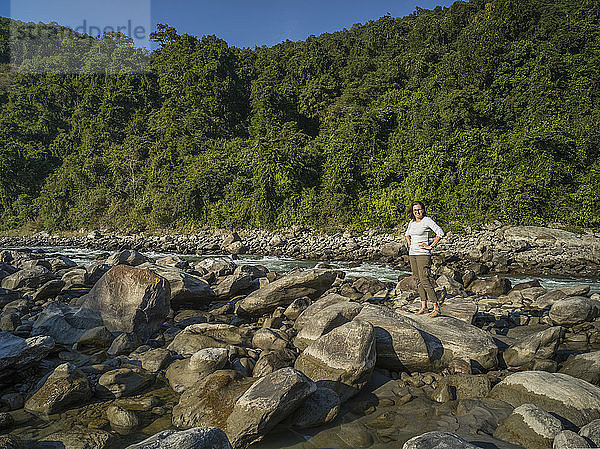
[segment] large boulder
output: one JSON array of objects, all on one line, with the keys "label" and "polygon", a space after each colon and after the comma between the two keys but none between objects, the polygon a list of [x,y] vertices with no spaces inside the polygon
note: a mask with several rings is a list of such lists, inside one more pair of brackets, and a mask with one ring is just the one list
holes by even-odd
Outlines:
[{"label": "large boulder", "polygon": [[301,429],[320,426],[329,422],[337,417],[340,409],[341,403],[340,399],[337,393],[330,389],[325,387],[318,387],[316,391],[305,400],[302,404],[293,414],[291,420],[293,427]]},{"label": "large boulder", "polygon": [[316,385],[302,373],[292,368],[283,368],[260,379],[254,384],[238,399],[231,414],[228,418],[226,431],[234,448],[243,448],[260,439],[278,423],[285,419],[297,408],[301,405],[306,398],[316,391]]},{"label": "large boulder", "polygon": [[433,319],[403,312],[397,313],[380,306],[366,305],[356,318],[370,322],[375,328],[377,352],[377,365],[388,369],[413,372],[438,371],[448,366],[454,358],[469,361],[473,368],[481,370],[495,369],[498,363],[497,357],[498,349],[490,334],[461,320],[452,317],[440,316]]},{"label": "large boulder", "polygon": [[252,373],[253,377],[261,377],[285,367],[293,366],[297,357],[295,351],[286,348],[281,350],[271,351],[263,351],[261,354],[259,359],[255,365]]},{"label": "large boulder", "polygon": [[209,304],[215,299],[215,295],[209,284],[203,279],[197,276],[187,273],[181,269],[175,267],[161,266],[147,263],[139,266],[139,268],[147,269],[164,278],[168,281],[170,287],[171,297],[170,299],[172,307],[177,310],[188,307],[195,308],[200,308]]},{"label": "large boulder", "polygon": [[350,298],[334,293],[330,293],[320,298],[313,303],[304,308],[297,318],[294,324],[294,328],[299,331],[308,323],[312,321],[314,317],[318,316],[322,310],[334,304],[350,301]]},{"label": "large boulder", "polygon": [[233,410],[234,406],[237,401],[256,380],[251,378],[247,378],[237,371],[229,370],[220,370],[204,378],[185,391],[181,396],[178,404],[173,408],[172,419],[173,425],[179,428],[184,428],[208,426],[213,426],[225,429],[227,424],[227,419]]},{"label": "large boulder", "polygon": [[195,353],[188,359],[179,360],[172,363],[166,371],[165,375],[172,389],[180,394],[204,377],[222,368],[226,365],[228,358],[228,351],[224,348],[206,348]]},{"label": "large boulder", "polygon": [[65,363],[58,366],[46,380],[42,386],[25,403],[24,409],[35,414],[48,415],[62,412],[71,408],[79,407],[87,403],[92,398],[92,391],[87,378],[83,372],[70,363]]},{"label": "large boulder", "polygon": [[555,437],[563,430],[561,421],[557,418],[546,411],[532,404],[524,404],[514,409],[511,415],[501,422],[494,434],[496,438],[520,445],[529,449],[546,449],[551,447]]},{"label": "large boulder", "polygon": [[102,430],[95,430],[79,427],[53,433],[45,436],[36,442],[38,448],[49,449],[109,449],[114,447],[115,439],[115,435],[110,432]]},{"label": "large boulder", "polygon": [[150,374],[143,370],[136,368],[119,368],[105,373],[100,376],[96,390],[96,395],[101,398],[110,399],[118,398],[128,396],[138,392],[151,384],[154,380],[154,375]]},{"label": "large boulder", "polygon": [[528,336],[518,341],[505,350],[503,354],[504,360],[509,367],[520,367],[523,369],[530,369],[536,359],[552,359],[560,342],[562,331],[561,326],[555,326]]},{"label": "large boulder", "polygon": [[40,335],[46,335],[52,337],[56,343],[65,346],[70,346],[77,342],[88,330],[100,327],[104,324],[100,313],[89,309],[72,307],[59,301],[55,301],[46,306],[40,314],[32,326],[31,335],[35,336]]},{"label": "large boulder", "polygon": [[201,323],[188,326],[181,332],[178,333],[167,348],[181,355],[188,357],[202,349],[211,348],[224,348],[229,345],[250,346],[252,339],[252,331],[249,329],[226,324],[214,323]]},{"label": "large boulder", "polygon": [[123,250],[115,252],[106,259],[105,263],[109,265],[115,265],[124,264],[132,266],[137,266],[149,261],[149,258],[135,250]]},{"label": "large boulder", "polygon": [[302,351],[313,342],[333,329],[352,320],[362,310],[362,305],[355,302],[339,302],[323,309],[299,331],[294,341],[294,345]]},{"label": "large boulder", "polygon": [[18,370],[30,366],[34,363],[41,360],[48,355],[55,345],[54,341],[51,337],[45,336],[39,336],[26,339],[16,336],[9,332],[0,331],[0,373],[5,370]]},{"label": "large boulder", "polygon": [[225,277],[219,281],[217,285],[213,287],[214,292],[217,298],[222,299],[232,298],[237,295],[246,292],[253,287],[253,275],[243,272],[239,272]]},{"label": "large boulder", "polygon": [[595,385],[600,385],[600,350],[588,353],[581,354],[570,356],[559,371],[560,372],[584,380]]},{"label": "large boulder", "polygon": [[570,421],[577,426],[582,426],[595,419],[600,418],[600,388],[582,380],[560,373],[550,373],[542,371],[525,371],[510,375],[495,386],[490,392],[489,397],[502,400],[516,407],[529,403],[533,404],[549,412],[553,413]]},{"label": "large boulder", "polygon": [[439,370],[442,351],[442,346],[434,340],[426,343],[425,336],[415,327],[416,322],[406,317],[400,315],[385,307],[366,304],[355,319],[368,322],[374,327],[376,352],[376,366],[396,371],[421,372]]},{"label": "large boulder", "polygon": [[168,430],[162,431],[138,443],[126,447],[126,449],[232,449],[226,435],[221,429],[214,427],[205,427],[203,428],[194,428],[182,431]]},{"label": "large boulder", "polygon": [[292,303],[295,299],[306,296],[312,299],[319,297],[322,294],[331,286],[337,277],[337,273],[332,270],[326,270],[312,269],[292,273],[280,278],[253,292],[245,298],[237,303],[237,313],[251,315],[260,315],[271,312],[280,306],[287,306]]},{"label": "large boulder", "polygon": [[571,326],[592,320],[598,316],[600,311],[600,302],[581,296],[575,296],[556,301],[551,307],[549,313],[549,317],[556,325],[565,326]]},{"label": "large boulder", "polygon": [[423,315],[413,315],[416,327],[423,333],[425,340],[430,348],[436,348],[439,343],[442,347],[441,364],[445,367],[454,359],[460,359],[468,361],[475,370],[486,370],[495,369],[498,365],[498,348],[490,334],[477,327],[458,319],[451,317],[441,316],[431,319]]},{"label": "large boulder", "polygon": [[401,449],[480,449],[479,447],[472,444],[455,434],[447,432],[433,431],[412,438],[405,442]]},{"label": "large boulder", "polygon": [[2,279],[1,286],[5,289],[14,290],[24,288],[36,288],[42,285],[48,281],[54,278],[54,274],[46,268],[40,265],[20,270]]},{"label": "large boulder", "polygon": [[309,345],[297,359],[294,367],[305,374],[320,385],[334,390],[340,397],[344,401],[359,392],[369,380],[373,371],[376,359],[375,344],[375,333],[372,325],[366,321],[354,320],[334,329]]},{"label": "large boulder", "polygon": [[510,291],[511,287],[510,280],[499,276],[489,276],[491,277],[480,279],[475,279],[468,285],[467,290],[477,294],[493,296],[498,296],[506,294]]},{"label": "large boulder", "polygon": [[146,269],[141,269],[125,265],[118,265],[110,270],[97,282],[89,293],[82,298],[82,308],[89,309],[100,313],[105,326],[111,331],[118,331],[134,333],[143,339],[148,338],[166,319],[170,309],[170,299],[171,293],[169,285],[166,279]]}]

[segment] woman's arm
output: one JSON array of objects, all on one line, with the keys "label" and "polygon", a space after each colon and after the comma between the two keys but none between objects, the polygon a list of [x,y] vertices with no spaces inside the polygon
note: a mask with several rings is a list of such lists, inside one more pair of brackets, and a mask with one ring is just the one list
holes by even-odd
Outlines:
[{"label": "woman's arm", "polygon": [[410,249],[411,241],[410,236],[406,235],[405,237],[406,243],[407,241],[407,245]]},{"label": "woman's arm", "polygon": [[431,244],[429,245],[424,242],[423,242],[418,245],[422,248],[430,250],[434,248],[441,239],[441,237],[440,237],[436,235],[436,236]]}]

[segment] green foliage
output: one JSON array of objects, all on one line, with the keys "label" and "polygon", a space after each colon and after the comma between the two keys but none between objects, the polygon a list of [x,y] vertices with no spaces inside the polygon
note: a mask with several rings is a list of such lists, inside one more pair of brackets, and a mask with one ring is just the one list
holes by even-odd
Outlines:
[{"label": "green foliage", "polygon": [[[435,218],[456,232],[495,219],[514,224],[564,223],[574,229],[600,226],[600,15],[595,1],[473,0],[430,11],[419,8],[406,18],[387,17],[335,33],[309,37],[305,42],[285,42],[271,48],[237,49],[214,36],[193,37],[161,23],[151,37],[160,45],[151,55],[133,47],[131,40],[114,33],[86,39],[54,24],[28,24],[0,19],[0,214],[4,230],[28,225],[57,229],[96,227],[153,229],[210,226],[275,228],[299,223],[329,230],[345,228],[358,233],[369,227],[392,229],[405,220],[405,208],[416,199],[424,201]],[[45,36],[34,52],[27,33]],[[26,33],[18,39],[11,29]]]}]

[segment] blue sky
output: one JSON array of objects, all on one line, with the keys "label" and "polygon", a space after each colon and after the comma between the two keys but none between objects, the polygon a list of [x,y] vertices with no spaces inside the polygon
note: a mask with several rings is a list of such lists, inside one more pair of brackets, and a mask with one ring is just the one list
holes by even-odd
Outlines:
[{"label": "blue sky", "polygon": [[100,2],[85,0],[0,0],[0,14],[24,21],[55,22],[94,34],[99,30],[119,28],[128,35],[137,29],[137,45],[148,45],[147,35],[159,23],[165,23],[174,27],[180,32],[198,36],[214,34],[233,45],[241,47],[270,46],[286,40],[304,40],[309,36],[349,28],[354,24],[376,19],[389,13],[396,17],[402,17],[414,11],[417,6],[431,10],[437,5],[448,6],[454,1],[446,0],[299,0],[231,0],[227,1],[157,0],[104,0]]}]

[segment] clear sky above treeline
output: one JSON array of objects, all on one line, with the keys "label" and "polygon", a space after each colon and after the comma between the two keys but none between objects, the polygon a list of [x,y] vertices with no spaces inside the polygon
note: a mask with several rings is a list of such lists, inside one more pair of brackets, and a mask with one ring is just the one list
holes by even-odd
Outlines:
[{"label": "clear sky above treeline", "polygon": [[[407,16],[417,8],[433,9],[436,5],[449,6],[454,0],[253,0],[206,1],[182,0],[21,0],[0,0],[0,15],[28,22],[54,22],[93,35],[99,30],[116,29],[134,37],[137,45],[150,45],[147,39],[149,32],[154,30],[157,23],[164,23],[174,27],[180,32],[198,36],[214,34],[237,47],[271,46],[286,40],[305,40],[308,36],[337,31],[390,14],[395,17]],[[137,29],[137,36],[132,35]]]}]

